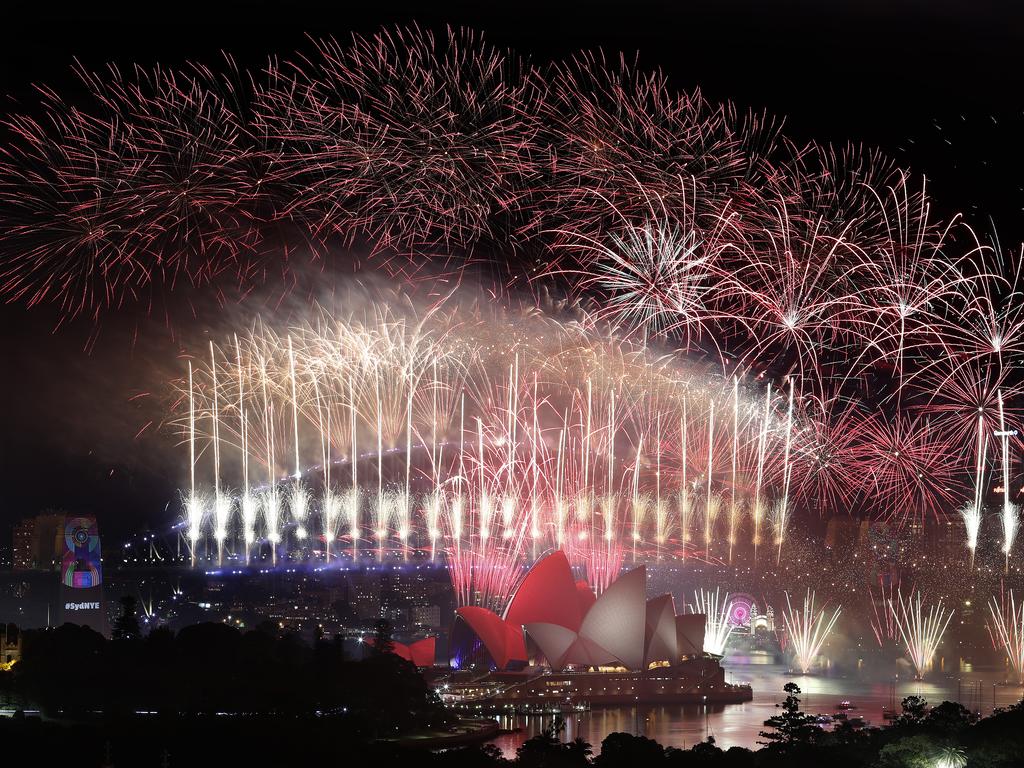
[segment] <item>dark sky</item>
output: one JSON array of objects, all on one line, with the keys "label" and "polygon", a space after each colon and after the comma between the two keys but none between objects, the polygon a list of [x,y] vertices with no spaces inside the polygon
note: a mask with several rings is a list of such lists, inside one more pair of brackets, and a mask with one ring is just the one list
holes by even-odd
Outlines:
[{"label": "dark sky", "polygon": [[[797,138],[875,144],[930,179],[932,193],[944,209],[965,211],[982,230],[993,216],[1004,245],[1019,241],[1022,234],[1024,155],[1022,148],[1024,16],[1007,2],[937,0],[918,2],[855,0],[700,2],[670,1],[469,3],[420,2],[402,7],[377,1],[360,8],[349,2],[220,2],[108,3],[95,10],[82,3],[77,11],[55,12],[39,1],[8,4],[0,33],[0,92],[30,110],[33,100],[32,83],[42,82],[75,95],[69,66],[75,56],[94,69],[108,62],[177,65],[188,59],[216,63],[224,50],[254,68],[271,55],[285,55],[305,44],[306,35],[347,37],[353,31],[371,32],[382,25],[418,21],[425,27],[470,26],[484,31],[487,38],[543,61],[591,48],[639,53],[642,64],[663,68],[678,87],[702,86],[707,96],[787,117],[788,132]],[[84,350],[93,328],[88,323],[52,331],[56,317],[49,309],[0,308],[6,344],[0,429],[5,488],[0,497],[0,538],[12,521],[51,505],[101,513],[108,529],[129,529],[144,520],[160,521],[180,479],[181,464],[167,434],[146,430],[138,440],[134,435],[158,409],[153,397],[132,400],[173,368],[178,345],[161,323],[137,311],[106,319],[91,353]],[[195,335],[205,331],[203,318],[182,330]]]}]

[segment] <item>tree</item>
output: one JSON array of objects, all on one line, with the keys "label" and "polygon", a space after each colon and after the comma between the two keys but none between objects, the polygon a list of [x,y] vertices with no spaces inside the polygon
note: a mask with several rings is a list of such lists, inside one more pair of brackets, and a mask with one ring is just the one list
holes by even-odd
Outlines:
[{"label": "tree", "polygon": [[543,729],[539,734],[527,740],[517,748],[516,763],[524,768],[541,768],[556,765],[561,745],[559,737],[565,726],[564,720],[559,717],[555,717],[551,725]]},{"label": "tree", "polygon": [[796,745],[812,743],[822,731],[815,723],[814,717],[801,711],[799,695],[802,690],[794,683],[790,682],[783,687],[788,696],[782,704],[782,713],[764,721],[764,725],[773,730],[763,731],[758,734],[765,740],[758,743],[768,746],[788,747]]},{"label": "tree", "polygon": [[562,746],[563,759],[561,761],[561,765],[570,766],[590,766],[590,757],[593,752],[592,745],[581,737],[576,737],[572,741],[567,743]]},{"label": "tree", "polygon": [[856,745],[861,745],[870,741],[870,730],[853,724],[850,720],[842,720],[836,723],[831,733],[827,735],[823,733],[823,737],[827,736],[825,743],[841,744],[849,748]]},{"label": "tree", "polygon": [[977,719],[975,715],[962,705],[957,702],[946,701],[932,708],[924,720],[925,725],[944,732],[959,730],[972,723]]},{"label": "tree", "polygon": [[903,738],[886,745],[880,750],[876,763],[877,768],[933,768],[940,748],[931,736],[924,734],[919,734]]},{"label": "tree", "polygon": [[905,726],[916,725],[922,722],[926,715],[928,705],[926,700],[918,696],[908,696],[901,701],[902,713],[896,721],[896,725]]},{"label": "tree", "polygon": [[269,638],[277,639],[280,634],[281,627],[275,622],[268,620],[263,620],[255,626],[254,631],[264,635]]},{"label": "tree", "polygon": [[374,634],[373,651],[374,655],[380,655],[389,654],[394,652],[394,645],[391,622],[386,619],[382,618],[377,620],[374,626]]},{"label": "tree", "polygon": [[665,751],[662,745],[655,741],[646,737],[622,732],[612,732],[602,741],[600,753],[594,761],[595,765],[601,768],[632,768],[655,765],[661,762]]},{"label": "tree", "polygon": [[560,741],[560,735],[565,728],[565,720],[557,716],[550,725],[537,735],[523,743],[517,750],[516,764],[521,768],[582,768],[591,765],[589,758],[592,752],[591,745],[579,737],[564,745]]},{"label": "tree", "polygon": [[713,765],[721,758],[722,752],[716,745],[714,737],[709,735],[706,740],[694,745],[690,750],[691,761],[697,765]]},{"label": "tree", "polygon": [[106,689],[102,664],[106,641],[104,637],[90,628],[66,623],[59,627],[25,632],[22,658],[16,667],[17,679],[28,697],[49,714],[60,712],[76,714],[86,712],[95,707],[97,692]]},{"label": "tree", "polygon": [[444,754],[443,765],[447,768],[499,768],[510,765],[509,761],[505,759],[499,747],[493,744],[487,744],[470,746],[447,750]]},{"label": "tree", "polygon": [[120,598],[121,612],[115,621],[112,635],[114,640],[137,640],[142,636],[137,616],[138,603],[135,597],[131,595],[125,595]]}]

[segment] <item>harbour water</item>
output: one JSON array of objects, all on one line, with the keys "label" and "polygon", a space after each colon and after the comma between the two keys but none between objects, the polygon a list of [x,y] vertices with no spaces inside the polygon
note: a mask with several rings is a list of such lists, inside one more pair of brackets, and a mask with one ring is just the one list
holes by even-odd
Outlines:
[{"label": "harbour water", "polygon": [[[886,678],[864,673],[840,675],[821,674],[807,675],[795,674],[782,665],[749,665],[723,662],[729,683],[750,682],[754,692],[753,700],[743,704],[707,707],[678,705],[598,708],[566,716],[565,740],[581,737],[591,743],[597,753],[604,737],[613,732],[625,732],[647,736],[667,747],[688,748],[711,735],[723,750],[732,746],[755,748],[765,720],[777,712],[777,704],[784,699],[783,685],[791,681],[800,685],[802,708],[805,712],[832,715],[840,701],[849,700],[854,708],[848,715],[861,717],[874,726],[883,726],[883,708],[894,702],[897,710],[903,697],[917,694],[933,705],[947,700],[960,702],[973,711],[989,714],[994,707],[1003,707],[1020,700],[1024,692],[1020,686],[1003,684],[1006,673],[1003,667],[980,668],[964,665],[956,673],[935,672],[923,681],[915,681],[905,668]],[[520,731],[501,735],[494,742],[510,758],[522,742],[550,725],[553,716],[530,716],[499,717],[501,729]]]}]

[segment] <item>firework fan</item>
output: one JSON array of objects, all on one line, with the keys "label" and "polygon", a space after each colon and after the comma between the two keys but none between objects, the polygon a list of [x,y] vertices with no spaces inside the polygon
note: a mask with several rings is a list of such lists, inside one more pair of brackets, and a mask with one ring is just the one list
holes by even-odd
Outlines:
[{"label": "firework fan", "polygon": [[[217,557],[251,558],[259,541],[269,543],[274,558],[318,533],[323,556],[446,556],[464,601],[478,592],[501,597],[511,589],[523,561],[558,547],[601,589],[617,575],[625,559],[724,559],[756,534],[746,513],[752,494],[772,506],[783,488],[787,415],[778,414],[779,401],[751,397],[739,380],[720,380],[682,357],[654,356],[649,350],[532,312],[498,314],[459,298],[415,310],[398,296],[381,295],[346,320],[326,311],[281,333],[262,325],[211,347],[191,363],[176,408],[191,467],[184,506],[194,555],[208,533],[217,543]],[[780,548],[785,532],[783,525],[775,531]]]},{"label": "firework fan", "polygon": [[905,601],[898,589],[895,601],[889,599],[889,606],[918,679],[921,679],[930,667],[946,629],[953,615],[952,611],[944,608],[941,599],[924,610],[921,592],[912,593]]},{"label": "firework fan", "polygon": [[995,648],[1000,649],[1005,653],[1010,668],[1018,685],[1024,685],[1024,604],[1018,605],[1011,590],[1007,593],[1002,593],[999,600],[993,597],[989,602],[989,608],[991,619],[987,626]]},{"label": "firework fan", "polygon": [[815,610],[815,593],[808,589],[801,609],[793,608],[787,591],[786,596],[787,609],[783,616],[788,644],[793,650],[797,664],[803,674],[807,674],[819,655],[824,644],[839,618],[842,609],[838,605],[830,617],[825,607]]}]

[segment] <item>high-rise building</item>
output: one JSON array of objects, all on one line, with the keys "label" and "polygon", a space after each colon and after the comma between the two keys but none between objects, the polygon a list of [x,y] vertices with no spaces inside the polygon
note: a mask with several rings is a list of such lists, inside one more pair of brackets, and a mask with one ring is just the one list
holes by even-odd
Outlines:
[{"label": "high-rise building", "polygon": [[435,629],[442,627],[440,606],[436,605],[417,605],[412,607],[411,612],[412,623],[418,628]]},{"label": "high-rise building", "polygon": [[859,544],[861,523],[859,519],[843,516],[834,516],[829,519],[826,531],[825,546],[829,549],[849,554]]},{"label": "high-rise building", "polygon": [[384,616],[381,595],[381,587],[379,579],[371,579],[364,576],[360,578],[353,578],[350,586],[351,604],[356,617],[361,620],[375,620]]},{"label": "high-rise building", "polygon": [[929,531],[930,547],[933,552],[941,557],[953,557],[962,556],[965,550],[963,531],[959,520],[947,519],[935,521],[931,526]]},{"label": "high-rise building", "polygon": [[22,520],[13,529],[13,570],[55,570],[59,568],[63,552],[64,513],[49,512]]},{"label": "high-rise building", "polygon": [[17,523],[13,530],[13,570],[18,571],[32,570],[35,566],[32,552],[35,529],[35,518],[27,518]]}]

